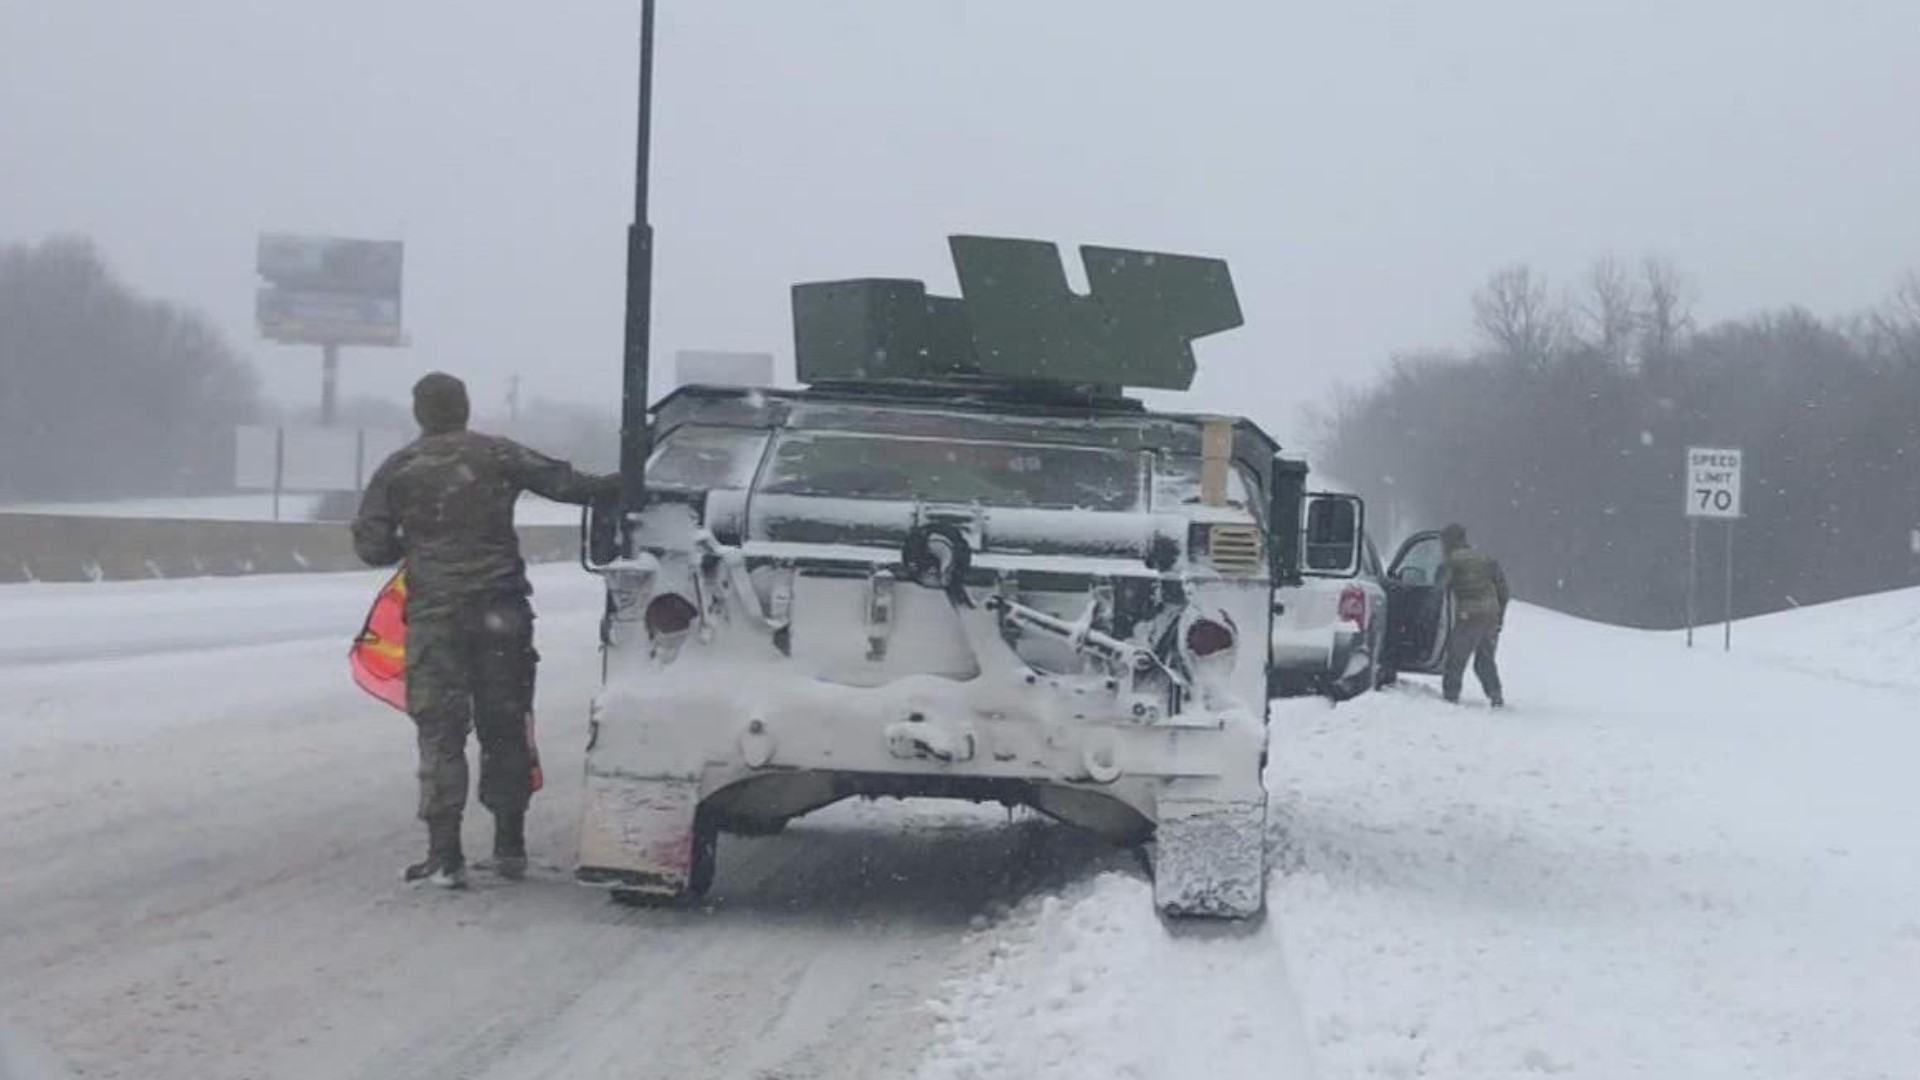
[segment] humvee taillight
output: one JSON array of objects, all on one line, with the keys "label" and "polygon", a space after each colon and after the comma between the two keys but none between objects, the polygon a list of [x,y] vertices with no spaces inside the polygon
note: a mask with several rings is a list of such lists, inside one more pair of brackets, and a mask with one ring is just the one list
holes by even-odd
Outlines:
[{"label": "humvee taillight", "polygon": [[698,613],[694,605],[679,594],[667,593],[654,598],[649,604],[645,612],[645,622],[649,632],[657,636],[675,635],[684,632],[692,625]]},{"label": "humvee taillight", "polygon": [[1235,642],[1235,633],[1229,625],[1210,619],[1196,619],[1189,627],[1186,634],[1186,646],[1195,657],[1203,658],[1233,649]]}]

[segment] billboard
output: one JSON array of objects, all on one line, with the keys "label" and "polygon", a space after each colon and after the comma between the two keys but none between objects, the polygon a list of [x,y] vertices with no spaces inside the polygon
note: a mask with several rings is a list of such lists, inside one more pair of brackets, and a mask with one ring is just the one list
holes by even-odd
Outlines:
[{"label": "billboard", "polygon": [[271,233],[259,237],[256,270],[263,282],[256,295],[256,318],[262,336],[279,342],[330,345],[350,344],[395,346],[407,343],[402,323],[403,243],[396,241],[372,241]]}]

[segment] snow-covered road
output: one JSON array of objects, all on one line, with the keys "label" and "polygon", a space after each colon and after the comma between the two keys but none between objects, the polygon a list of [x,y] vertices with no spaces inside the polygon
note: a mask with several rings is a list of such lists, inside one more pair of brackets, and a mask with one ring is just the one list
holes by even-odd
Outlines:
[{"label": "snow-covered road", "polygon": [[377,575],[0,589],[0,1031],[24,1030],[86,1077],[785,1077],[1198,1077],[1684,1077],[1920,1077],[1920,797],[1910,780],[1920,751],[1920,596],[1904,593],[1742,626],[1734,657],[1529,610],[1516,612],[1505,651],[1515,710],[1449,709],[1421,683],[1340,707],[1288,702],[1276,712],[1273,919],[1238,933],[1164,933],[1131,859],[1059,827],[959,806],[843,806],[766,840],[726,839],[713,903],[694,912],[624,910],[566,880],[599,592],[575,569],[540,570],[542,739],[550,785],[534,809],[535,880],[452,895],[405,891],[396,870],[415,854],[409,726],[346,683],[341,656]]},{"label": "snow-covered road", "polygon": [[[596,669],[597,583],[566,567],[536,572],[543,664],[539,714],[550,783],[533,812],[534,881],[452,895],[404,890],[396,872],[416,854],[410,725],[347,683],[343,649],[379,579],[377,575],[0,589],[0,740],[0,1022],[41,1040],[86,1077],[280,1077],[897,1076],[909,1072],[934,1020],[920,1005],[951,969],[946,960],[988,910],[1129,860],[1070,831],[960,808],[842,807],[765,841],[729,839],[707,911],[628,911],[568,879],[586,701]],[[484,820],[470,822],[470,845],[484,851]],[[327,637],[285,642],[324,624]],[[253,635],[281,644],[239,645]]]}]

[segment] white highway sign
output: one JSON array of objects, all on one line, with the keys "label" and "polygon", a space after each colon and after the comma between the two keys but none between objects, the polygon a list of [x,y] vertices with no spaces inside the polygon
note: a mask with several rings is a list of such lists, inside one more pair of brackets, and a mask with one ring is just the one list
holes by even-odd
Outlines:
[{"label": "white highway sign", "polygon": [[1742,451],[1738,449],[1688,448],[1687,453],[1686,482],[1686,513],[1690,518],[1737,519],[1741,517],[1742,471]]}]

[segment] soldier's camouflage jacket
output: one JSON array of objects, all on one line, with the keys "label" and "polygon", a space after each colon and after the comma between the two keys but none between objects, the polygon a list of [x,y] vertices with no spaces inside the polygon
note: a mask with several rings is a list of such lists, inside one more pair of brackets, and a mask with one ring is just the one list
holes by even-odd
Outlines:
[{"label": "soldier's camouflage jacket", "polygon": [[513,522],[515,502],[526,491],[563,503],[582,504],[618,492],[618,477],[589,475],[509,439],[463,430],[425,435],[387,458],[368,482],[352,532],[359,558],[379,567],[405,560],[408,569],[408,617],[454,611],[472,600],[531,594]]},{"label": "soldier's camouflage jacket", "polygon": [[1471,547],[1460,546],[1446,553],[1444,568],[1445,579],[1454,599],[1456,618],[1502,615],[1509,601],[1509,589],[1503,570],[1496,559]]}]

